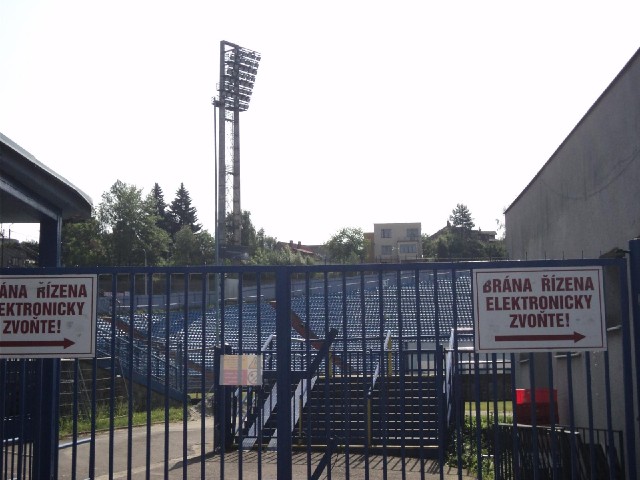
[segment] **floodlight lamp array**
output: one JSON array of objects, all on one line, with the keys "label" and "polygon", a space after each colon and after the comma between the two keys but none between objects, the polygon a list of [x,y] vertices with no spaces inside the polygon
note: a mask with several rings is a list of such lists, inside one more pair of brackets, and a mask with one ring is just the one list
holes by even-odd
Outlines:
[{"label": "floodlight lamp array", "polygon": [[224,72],[221,79],[221,96],[224,100],[225,108],[243,111],[248,110],[251,95],[261,57],[259,53],[240,47],[233,47],[232,49],[225,52],[224,61]]}]

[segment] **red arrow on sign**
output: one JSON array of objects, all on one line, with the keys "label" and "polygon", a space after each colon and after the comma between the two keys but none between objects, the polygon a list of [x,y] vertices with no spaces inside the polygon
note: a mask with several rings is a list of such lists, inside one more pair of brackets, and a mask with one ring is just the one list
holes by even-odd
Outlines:
[{"label": "red arrow on sign", "polygon": [[64,337],[64,340],[44,341],[0,341],[0,348],[5,347],[62,347],[65,349],[76,343]]},{"label": "red arrow on sign", "polygon": [[574,331],[573,334],[541,335],[509,335],[495,336],[495,342],[506,341],[516,342],[523,341],[562,341],[571,340],[575,343],[586,337],[586,336]]}]

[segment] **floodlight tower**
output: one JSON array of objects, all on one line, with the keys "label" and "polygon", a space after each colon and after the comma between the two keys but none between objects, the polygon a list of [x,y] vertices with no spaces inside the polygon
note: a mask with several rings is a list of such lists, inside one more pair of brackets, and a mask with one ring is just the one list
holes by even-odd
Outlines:
[{"label": "floodlight tower", "polygon": [[[241,245],[241,231],[242,215],[240,199],[240,136],[239,113],[248,109],[260,59],[260,54],[232,43],[222,40],[220,44],[220,79],[218,87],[218,98],[214,100],[214,105],[218,107],[219,123],[219,158],[217,183],[218,187],[218,202],[216,243],[222,246],[226,243],[225,236],[226,201],[226,176],[229,172],[233,177],[233,245]],[[232,169],[227,171],[226,163],[227,149],[232,159]],[[227,125],[231,128],[229,133]],[[230,145],[226,144],[230,139]]]}]

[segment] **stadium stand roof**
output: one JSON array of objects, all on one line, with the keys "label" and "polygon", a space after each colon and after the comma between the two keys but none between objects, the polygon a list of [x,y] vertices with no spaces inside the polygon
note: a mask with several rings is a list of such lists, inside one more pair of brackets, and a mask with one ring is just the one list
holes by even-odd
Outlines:
[{"label": "stadium stand roof", "polygon": [[21,147],[0,132],[0,221],[4,223],[39,223],[45,220],[85,219],[90,217],[92,208],[92,201],[88,196],[61,176],[54,172]]}]

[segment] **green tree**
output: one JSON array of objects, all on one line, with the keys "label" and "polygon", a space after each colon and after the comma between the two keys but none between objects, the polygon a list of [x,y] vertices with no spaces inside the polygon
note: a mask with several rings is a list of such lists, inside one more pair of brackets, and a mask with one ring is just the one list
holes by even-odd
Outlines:
[{"label": "green tree", "polygon": [[483,259],[485,255],[485,248],[483,243],[478,240],[467,235],[461,235],[459,230],[450,231],[445,234],[440,236],[435,242],[435,249],[436,257],[441,260],[476,260]]},{"label": "green tree", "polygon": [[28,240],[26,241],[20,242],[20,247],[22,248],[26,255],[28,265],[35,266],[39,266],[39,242],[32,240]]},{"label": "green tree", "polygon": [[197,233],[201,230],[202,226],[197,223],[197,213],[196,208],[192,206],[189,193],[182,182],[178,190],[177,190],[175,199],[171,202],[170,210],[171,226],[169,230],[172,237],[184,226],[189,226],[193,233]]},{"label": "green tree", "polygon": [[[248,248],[248,254],[251,256],[255,254],[259,245],[258,235],[251,219],[251,215],[250,211],[243,210],[241,217],[241,245]],[[233,212],[228,212],[225,221],[225,237],[227,245],[233,245],[233,233],[234,221]]]},{"label": "green tree", "polygon": [[467,206],[463,204],[457,204],[449,218],[449,220],[453,227],[461,227],[467,230],[470,230],[474,228],[475,224],[472,219],[471,214]]},{"label": "green tree", "polygon": [[438,259],[443,259],[450,258],[449,245],[448,240],[450,239],[444,237],[440,237],[436,243],[436,255]]},{"label": "green tree", "polygon": [[422,234],[421,240],[422,246],[422,252],[423,258],[427,259],[432,258],[436,256],[436,242],[430,238],[429,234]]},{"label": "green tree", "polygon": [[279,246],[276,238],[266,234],[263,227],[256,234],[256,248],[251,258],[250,263],[256,265],[311,265],[315,264],[315,260],[312,256],[303,255],[299,252],[295,252],[287,245]]},{"label": "green tree", "polygon": [[150,194],[149,193],[150,198],[149,201],[151,201],[153,205],[153,211],[157,218],[157,226],[171,234],[172,225],[173,223],[171,213],[168,209],[168,206],[165,201],[162,189],[158,183],[155,183]]},{"label": "green tree", "polygon": [[65,266],[105,266],[109,264],[109,258],[107,248],[104,241],[104,234],[94,212],[90,218],[81,222],[65,222],[62,229],[62,244],[61,248],[62,264]]},{"label": "green tree", "polygon": [[182,265],[196,265],[213,264],[215,253],[215,246],[213,238],[206,230],[195,234],[188,225],[184,225],[176,234],[170,263],[175,266]]},{"label": "green tree", "polygon": [[363,231],[359,228],[347,227],[341,229],[331,237],[329,241],[324,244],[331,261],[341,263],[357,263],[363,261],[366,251],[366,242]]},{"label": "green tree", "polygon": [[155,213],[155,206],[148,196],[144,201],[141,190],[118,180],[109,191],[102,194],[102,201],[99,206],[97,216],[101,229],[105,234],[105,243],[111,265],[159,265],[163,264],[168,252],[170,238],[166,231],[157,226],[158,218]]},{"label": "green tree", "polygon": [[266,235],[264,228],[261,228],[256,235],[257,249],[275,250],[277,246],[277,239],[278,238]]},{"label": "green tree", "polygon": [[294,252],[287,244],[281,248],[269,249],[258,248],[255,255],[251,258],[250,263],[256,265],[312,265],[315,263],[313,258],[302,255],[298,252]]},{"label": "green tree", "polygon": [[506,249],[504,237],[495,241],[489,242],[485,245],[485,256],[491,259],[507,259],[508,257]]}]

